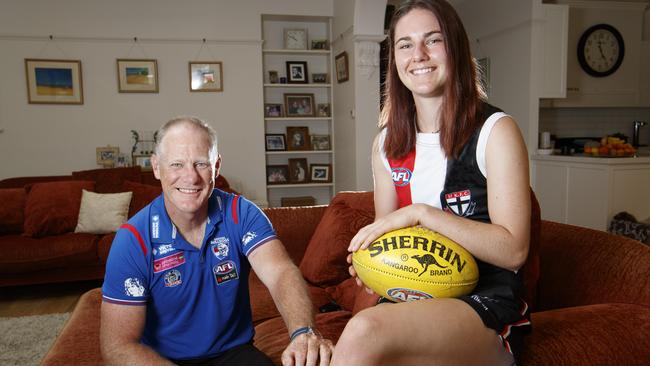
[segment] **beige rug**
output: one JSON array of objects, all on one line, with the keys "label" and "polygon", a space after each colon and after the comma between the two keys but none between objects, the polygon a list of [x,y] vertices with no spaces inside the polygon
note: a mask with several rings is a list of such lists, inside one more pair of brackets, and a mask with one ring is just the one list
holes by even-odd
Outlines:
[{"label": "beige rug", "polygon": [[18,317],[0,317],[0,365],[5,366],[22,366],[39,365],[43,357],[49,349],[58,334],[69,317],[71,313],[64,313],[60,314],[54,314],[30,316]]}]

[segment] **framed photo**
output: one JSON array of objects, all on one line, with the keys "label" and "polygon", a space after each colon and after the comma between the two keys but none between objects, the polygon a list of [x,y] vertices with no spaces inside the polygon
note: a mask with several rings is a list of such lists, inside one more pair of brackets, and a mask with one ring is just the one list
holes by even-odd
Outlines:
[{"label": "framed photo", "polygon": [[328,50],[329,48],[329,43],[327,39],[315,39],[311,41],[311,49],[316,50]]},{"label": "framed photo", "polygon": [[307,183],[309,180],[309,176],[307,160],[306,158],[296,158],[292,159],[289,159],[289,183]]},{"label": "framed photo", "polygon": [[154,59],[117,59],[118,83],[118,91],[121,93],[158,93],[158,82],[157,61]]},{"label": "framed photo", "polygon": [[271,71],[269,71],[269,83],[274,84],[278,83],[279,81],[278,72],[273,70]]},{"label": "framed photo", "polygon": [[105,147],[96,147],[96,158],[97,164],[106,167],[111,167],[115,166],[118,161],[119,153],[119,147],[114,147],[109,146]]},{"label": "framed photo", "polygon": [[282,104],[267,103],[265,104],[264,115],[266,117],[283,117],[283,111]]},{"label": "framed photo", "polygon": [[285,134],[265,134],[265,141],[266,151],[285,151],[286,149]]},{"label": "framed photo", "polygon": [[309,136],[308,127],[295,127],[287,126],[287,146],[289,151],[298,151],[311,150],[310,144],[310,140]]},{"label": "framed photo", "polygon": [[325,73],[313,73],[312,76],[312,82],[315,83],[327,83],[327,74]]},{"label": "framed photo", "polygon": [[335,57],[335,62],[337,78],[337,82],[341,83],[346,81],[349,79],[348,58],[347,52],[342,52]]},{"label": "framed photo", "polygon": [[134,156],[133,160],[135,160],[133,162],[135,166],[140,166],[142,170],[146,171],[151,170],[152,170],[151,160],[151,156],[149,155],[143,155],[139,156]]},{"label": "framed photo", "polygon": [[313,150],[331,150],[330,135],[311,135],[310,138],[311,146]]},{"label": "framed photo", "polygon": [[310,164],[310,178],[312,182],[328,183],[331,182],[331,164]]},{"label": "framed photo", "polygon": [[329,117],[330,115],[330,104],[328,103],[321,103],[323,104],[318,104],[318,109],[317,107],[318,112],[317,116],[322,117]]},{"label": "framed photo", "polygon": [[284,207],[313,206],[316,202],[314,196],[301,196],[299,197],[281,197],[281,206]]},{"label": "framed photo", "polygon": [[190,92],[223,92],[223,81],[222,62],[216,61],[189,61]]},{"label": "framed photo", "polygon": [[266,167],[267,179],[267,184],[271,185],[274,184],[286,184],[290,181],[288,180],[289,174],[288,165],[269,165]]},{"label": "framed photo", "polygon": [[307,62],[305,61],[286,61],[286,68],[287,82],[290,83],[304,83],[304,84],[308,83],[308,79]]},{"label": "framed photo", "polygon": [[306,50],[308,45],[307,40],[307,29],[284,29],[284,49],[293,49]]},{"label": "framed photo", "polygon": [[75,60],[25,59],[25,65],[28,99],[28,104],[83,104],[83,93],[81,61]]},{"label": "framed photo", "polygon": [[284,93],[284,100],[286,115],[288,117],[312,117],[315,115],[314,108],[314,94],[290,93]]}]

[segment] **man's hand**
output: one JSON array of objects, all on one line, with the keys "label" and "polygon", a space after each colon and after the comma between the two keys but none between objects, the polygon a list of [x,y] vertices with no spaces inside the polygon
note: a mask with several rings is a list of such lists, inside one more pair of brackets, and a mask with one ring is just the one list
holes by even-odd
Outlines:
[{"label": "man's hand", "polygon": [[284,351],[281,358],[283,366],[300,366],[304,365],[309,366],[328,366],[334,347],[331,341],[322,337],[323,336],[313,333],[304,333],[294,338]]}]

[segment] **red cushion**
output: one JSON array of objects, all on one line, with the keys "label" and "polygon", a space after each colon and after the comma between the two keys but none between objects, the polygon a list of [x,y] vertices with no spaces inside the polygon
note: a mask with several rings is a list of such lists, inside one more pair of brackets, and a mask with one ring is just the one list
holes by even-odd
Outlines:
[{"label": "red cushion", "polygon": [[60,234],[73,231],[77,223],[82,194],[82,190],[94,191],[94,182],[84,181],[62,181],[60,182],[36,183],[31,188],[27,196],[25,211],[24,230],[25,234],[30,236],[37,237]]},{"label": "red cushion", "polygon": [[156,198],[162,193],[162,187],[128,181],[124,181],[122,187],[122,191],[129,191],[133,192],[128,215],[130,218]]},{"label": "red cushion", "polygon": [[138,182],[140,181],[140,169],[139,165],[134,167],[128,167],[104,169],[97,169],[73,172],[72,175],[75,180],[95,181],[96,193],[113,193],[122,192],[122,183],[126,180]]},{"label": "red cushion", "polygon": [[352,237],[363,227],[373,222],[374,213],[372,192],[344,192],[336,195],[325,212],[309,243],[299,269],[307,281],[318,286],[329,286],[337,284],[349,277],[347,258],[348,253],[347,248]]},{"label": "red cushion", "polygon": [[0,234],[20,233],[23,229],[24,214],[26,198],[26,192],[24,188],[13,188],[11,189],[0,189]]}]

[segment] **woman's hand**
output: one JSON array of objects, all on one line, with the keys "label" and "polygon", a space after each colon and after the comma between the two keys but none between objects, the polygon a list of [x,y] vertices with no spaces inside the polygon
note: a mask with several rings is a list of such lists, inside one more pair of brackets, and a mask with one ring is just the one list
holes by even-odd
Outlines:
[{"label": "woman's hand", "polygon": [[347,251],[354,252],[360,249],[365,249],[376,239],[387,232],[401,228],[417,225],[420,223],[420,217],[425,214],[427,205],[423,204],[413,204],[392,212],[383,217],[379,218],[373,223],[362,228],[352,239]]}]

